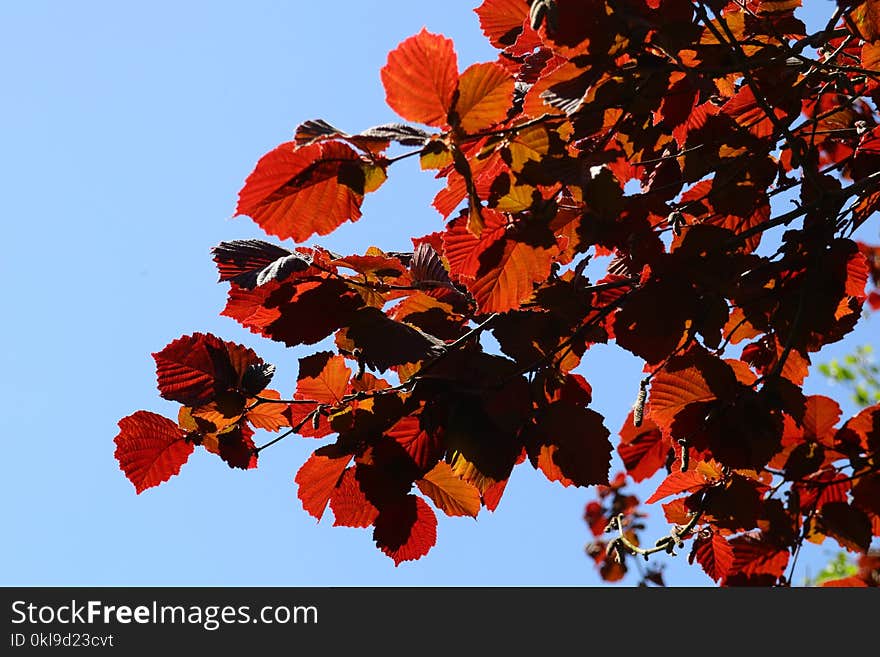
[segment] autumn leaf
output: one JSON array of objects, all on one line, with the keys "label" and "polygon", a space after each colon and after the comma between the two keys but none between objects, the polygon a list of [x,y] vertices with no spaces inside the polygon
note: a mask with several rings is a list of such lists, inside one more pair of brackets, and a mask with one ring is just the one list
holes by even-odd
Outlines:
[{"label": "autumn leaf", "polygon": [[189,406],[201,406],[213,400],[220,394],[230,391],[238,391],[246,395],[260,392],[272,376],[253,375],[255,370],[262,371],[263,361],[251,350],[238,344],[224,341],[210,334],[197,333],[190,336],[184,336],[172,342],[159,352],[153,354],[157,369],[158,388],[162,397]]},{"label": "autumn leaf", "polygon": [[716,582],[723,579],[732,566],[734,559],[734,549],[722,535],[713,533],[710,537],[694,539],[690,560],[695,559],[703,568],[706,573]]},{"label": "autumn leaf", "polygon": [[485,0],[475,11],[479,17],[481,28],[495,48],[501,48],[512,45],[523,30],[524,22],[529,18],[529,8],[527,3],[519,0]]},{"label": "autumn leaf", "polygon": [[[290,426],[290,421],[286,414],[288,404],[273,402],[265,402],[256,404],[256,400],[249,400],[248,408],[246,415],[248,422],[255,428],[275,432],[284,427]],[[280,400],[280,393],[274,390],[266,390],[261,391],[261,398],[269,400]]]},{"label": "autumn leaf", "polygon": [[712,482],[708,482],[705,476],[697,470],[691,469],[685,472],[680,471],[669,474],[663,481],[657,489],[645,502],[650,504],[666,497],[684,492],[693,492],[707,487]]},{"label": "autumn leaf", "polygon": [[387,104],[405,119],[442,128],[448,125],[448,113],[452,109],[454,96],[458,85],[457,57],[451,40],[423,29],[420,33],[405,40],[394,50],[389,53],[387,62],[381,73]]},{"label": "autumn leaf", "polygon": [[530,437],[527,447],[532,463],[543,472],[550,481],[558,481],[564,485],[585,486],[608,483],[608,471],[611,447],[608,437],[610,433],[604,426],[602,416],[591,410],[575,404],[560,401],[551,403],[539,417],[535,426],[531,428]]},{"label": "autumn leaf", "polygon": [[535,284],[548,278],[556,248],[537,247],[511,238],[497,241],[480,255],[480,267],[473,281],[465,281],[466,286],[476,300],[481,313],[504,312],[517,309],[532,295]]},{"label": "autumn leaf", "polygon": [[373,536],[378,548],[391,558],[398,567],[403,561],[416,560],[427,554],[436,541],[436,532],[437,522],[435,514],[422,499],[412,495],[408,495],[401,499],[382,507],[375,522]]},{"label": "autumn leaf", "polygon": [[114,455],[119,463],[121,469],[134,486],[138,494],[151,487],[156,486],[166,481],[172,476],[178,474],[182,465],[187,461],[194,448],[193,444],[185,440],[184,432],[172,421],[156,414],[145,411],[139,411],[119,421],[120,432],[115,438],[116,449]]},{"label": "autumn leaf", "polygon": [[454,109],[460,126],[466,133],[477,133],[503,121],[507,114],[514,91],[514,79],[503,67],[495,63],[487,62],[472,65],[462,73],[459,82],[459,93]]},{"label": "autumn leaf", "polygon": [[301,501],[304,509],[315,518],[320,520],[326,507],[346,468],[352,459],[352,455],[341,450],[334,445],[328,445],[315,451],[300,468],[295,477],[295,482],[298,486],[297,495]]},{"label": "autumn leaf", "polygon": [[341,526],[363,528],[371,526],[375,521],[379,513],[378,509],[371,503],[361,488],[360,484],[356,477],[355,468],[347,468],[330,498],[330,507],[334,515],[334,526]]},{"label": "autumn leaf", "polygon": [[421,492],[433,501],[436,506],[449,516],[467,516],[476,517],[481,505],[480,492],[474,487],[456,476],[447,463],[440,461],[420,480],[415,483]]},{"label": "autumn leaf", "polygon": [[291,238],[297,242],[302,242],[315,234],[326,235],[346,221],[357,221],[361,215],[360,207],[365,193],[378,187],[384,180],[384,169],[380,166],[366,161],[347,145],[339,142],[322,142],[298,148],[294,142],[288,142],[279,146],[262,157],[242,188],[235,214],[249,216],[267,232],[283,239]]}]

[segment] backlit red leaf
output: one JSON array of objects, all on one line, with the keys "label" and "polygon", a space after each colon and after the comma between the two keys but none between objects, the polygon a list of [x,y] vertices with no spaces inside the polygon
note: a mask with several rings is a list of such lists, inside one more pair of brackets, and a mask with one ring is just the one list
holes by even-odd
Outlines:
[{"label": "backlit red leaf", "polygon": [[649,504],[653,503],[668,496],[686,492],[692,492],[707,487],[709,483],[704,475],[700,473],[697,469],[690,469],[686,472],[676,471],[667,476],[654,493],[645,502]]},{"label": "backlit red leaf", "polygon": [[247,469],[257,468],[258,457],[252,437],[254,432],[247,424],[240,422],[218,433],[210,433],[201,437],[201,445],[208,451],[219,456],[230,468]]},{"label": "backlit red leaf", "polygon": [[416,560],[427,554],[436,541],[437,520],[435,514],[424,500],[411,494],[401,499],[383,506],[375,522],[373,537],[377,547],[392,559],[397,567],[403,561]]},{"label": "backlit red leaf", "polygon": [[386,435],[398,442],[406,451],[419,469],[426,470],[430,469],[440,456],[444,450],[439,430],[429,432],[422,428],[419,417],[415,415],[409,415],[402,418],[391,427],[385,431]]},{"label": "backlit red leaf", "polygon": [[454,280],[471,279],[475,278],[480,268],[480,257],[494,242],[503,238],[505,232],[506,220],[503,214],[489,209],[484,209],[482,213],[485,224],[480,237],[474,236],[467,228],[467,217],[458,217],[448,224],[446,231],[442,232],[443,253],[450,267],[450,275]]},{"label": "backlit red leaf", "polygon": [[856,576],[853,576],[844,578],[826,581],[821,584],[822,587],[837,588],[863,588],[868,587],[868,584],[862,579]]},{"label": "backlit red leaf", "polygon": [[[213,400],[218,394],[231,390],[245,389],[244,380],[250,366],[262,365],[263,361],[251,350],[241,345],[224,341],[210,334],[197,333],[189,336],[184,336],[172,342],[159,352],[153,354],[157,369],[158,388],[162,397],[189,406],[201,406]],[[242,390],[252,395],[260,390]]]},{"label": "backlit red leaf", "polygon": [[643,422],[639,429],[633,426],[633,415],[631,411],[620,433],[621,440],[617,450],[626,468],[628,475],[636,482],[640,482],[654,475],[666,462],[672,444],[670,439],[664,436],[659,428],[649,419]]},{"label": "backlit red leaf", "polygon": [[790,555],[787,549],[779,547],[764,540],[748,535],[732,538],[730,543],[733,547],[734,554],[733,563],[728,572],[728,578],[734,575],[739,575],[744,577],[746,581],[752,579],[757,583],[772,583],[784,574]]},{"label": "backlit red leaf", "polygon": [[712,401],[717,398],[706,379],[704,374],[698,366],[694,365],[672,370],[667,368],[659,373],[653,380],[651,384],[649,399],[650,403],[650,418],[660,426],[668,430],[671,426],[677,414],[689,405],[695,403]]},{"label": "backlit red leaf", "polygon": [[330,499],[330,507],[334,515],[334,526],[341,526],[363,528],[371,526],[377,517],[379,512],[377,508],[370,502],[364,493],[355,475],[355,468],[348,468],[344,473]]},{"label": "backlit red leaf", "polygon": [[156,414],[145,411],[139,411],[118,421],[120,432],[115,438],[116,449],[114,455],[119,463],[120,468],[135,487],[137,494],[166,481],[171,477],[179,473],[180,468],[188,459],[194,448],[193,444],[184,440],[184,433],[174,422]]},{"label": "backlit red leaf", "polygon": [[726,576],[734,561],[734,550],[730,543],[720,534],[713,534],[709,537],[695,539],[693,546],[693,556],[711,578],[717,582]]},{"label": "backlit red leaf", "polygon": [[300,364],[296,391],[294,398],[298,400],[313,400],[323,404],[336,405],[340,403],[346,391],[351,374],[351,370],[345,365],[345,360],[342,356],[334,355],[330,352],[321,352],[298,360]]},{"label": "backlit red leaf", "polygon": [[364,161],[352,148],[340,142],[321,142],[297,148],[293,141],[279,146],[262,157],[242,188],[235,214],[249,216],[267,232],[283,239],[291,238],[300,243],[315,234],[326,235],[348,220],[357,221],[361,215],[360,207],[365,192],[374,190],[384,178],[384,172],[377,166]]},{"label": "backlit red leaf", "polygon": [[352,458],[351,454],[344,452],[334,445],[328,445],[315,451],[300,468],[296,475],[295,480],[298,486],[297,495],[302,503],[304,510],[317,519],[320,520],[333,492]]},{"label": "backlit red leaf", "polygon": [[806,409],[803,419],[803,427],[805,435],[817,439],[821,439],[832,432],[841,415],[841,409],[837,402],[827,397],[820,395],[815,395],[807,398]]},{"label": "backlit red leaf", "polygon": [[859,4],[851,13],[852,20],[859,30],[859,35],[867,41],[872,42],[880,39],[880,0],[866,0],[863,2],[849,4]]},{"label": "backlit red leaf", "polygon": [[529,17],[529,7],[526,2],[519,0],[486,0],[474,11],[478,14],[482,30],[495,48],[503,48],[515,43],[517,36],[522,32],[525,20]]},{"label": "backlit red leaf", "polygon": [[512,239],[504,239],[494,243],[480,255],[480,268],[474,280],[465,282],[468,289],[474,297],[481,313],[502,312],[516,309],[533,294],[534,284],[547,279],[556,250],[532,245]]},{"label": "backlit red leaf", "polygon": [[452,107],[458,80],[457,60],[452,40],[440,35],[430,33],[423,29],[420,33],[405,40],[394,50],[389,53],[387,62],[381,71],[381,77],[386,93],[386,100],[389,106],[405,119],[433,126],[444,127],[448,125],[447,116]]}]

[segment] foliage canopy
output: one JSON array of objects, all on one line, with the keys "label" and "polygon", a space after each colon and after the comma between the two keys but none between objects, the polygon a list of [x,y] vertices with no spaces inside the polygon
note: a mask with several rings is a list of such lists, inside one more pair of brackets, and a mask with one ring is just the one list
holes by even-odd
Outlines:
[{"label": "foliage canopy", "polygon": [[[849,238],[880,207],[880,0],[830,3],[827,25],[810,35],[798,16],[801,0],[485,0],[475,13],[498,58],[459,70],[453,41],[424,29],[392,49],[380,76],[389,106],[405,121],[350,134],[317,119],[301,123],[293,137],[261,158],[241,190],[236,211],[290,246],[255,239],[223,242],[212,250],[221,281],[230,287],[224,314],[259,335],[295,348],[334,337],[336,347],[301,358],[296,388],[289,397],[269,387],[274,369],[250,349],[204,333],[182,336],[155,354],[160,396],[182,404],[174,421],[142,410],[120,421],[115,457],[139,493],[172,477],[199,446],[236,468],[256,468],[265,448],[290,435],[324,440],[294,477],[304,510],[319,520],[330,507],[336,525],[371,528],[374,542],[397,564],[425,556],[436,541],[436,509],[450,516],[474,516],[499,504],[512,469],[526,462],[562,486],[599,486],[585,516],[596,538],[590,551],[605,580],[621,579],[631,559],[690,545],[690,557],[721,585],[787,584],[802,543],[832,539],[851,552],[866,554],[880,526],[880,404],[845,419],[836,401],[801,390],[815,352],[851,333],[866,308],[879,306],[880,251]],[[411,157],[446,183],[432,203],[444,220],[434,233],[412,238],[412,252],[385,252],[374,246],[361,255],[341,255],[307,242],[360,218],[364,196],[385,184],[392,164]],[[645,377],[633,385],[636,404],[615,436],[591,405],[591,383],[575,370],[596,343],[613,343],[644,361]],[[650,547],[642,547],[639,500],[624,490],[664,469],[668,473],[646,504],[660,503],[672,530]],[[611,450],[617,449],[627,471],[609,479]],[[496,338],[502,353],[487,353],[479,340],[485,332]],[[794,209],[774,214],[774,197],[793,199]],[[846,585],[875,584],[870,567]],[[277,432],[277,437],[257,447],[254,430]],[[594,281],[590,273],[604,256],[608,264]]]}]

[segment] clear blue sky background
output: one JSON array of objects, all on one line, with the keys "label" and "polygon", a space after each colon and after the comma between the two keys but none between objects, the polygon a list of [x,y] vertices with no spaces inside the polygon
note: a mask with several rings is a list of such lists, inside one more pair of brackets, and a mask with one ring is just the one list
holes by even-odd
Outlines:
[{"label": "clear blue sky background", "polygon": [[[288,395],[294,388],[297,356],[217,315],[225,303],[225,285],[218,285],[208,249],[222,240],[263,236],[250,219],[230,219],[240,186],[260,155],[290,137],[299,122],[317,116],[352,132],[396,118],[386,106],[378,73],[390,48],[425,26],[455,39],[460,67],[494,57],[471,10],[479,2],[415,3],[401,0],[314,2],[66,2],[0,2],[0,188],[3,200],[3,320],[0,326],[0,392],[5,466],[0,482],[3,536],[0,546],[0,585],[601,585],[582,549],[589,536],[580,515],[592,492],[550,484],[526,465],[516,470],[498,511],[473,520],[440,517],[438,545],[423,560],[398,567],[373,547],[369,531],[331,527],[331,516],[318,524],[301,509],[292,479],[315,442],[292,438],[265,452],[258,471],[237,472],[199,449],[178,477],[137,497],[116,465],[112,441],[120,418],[140,408],[174,416],[177,407],[158,398],[151,354],[182,334],[205,330],[252,347],[279,368],[273,385]],[[372,243],[387,250],[408,248],[408,237],[440,229],[440,218],[429,205],[438,184],[409,161],[394,166],[389,183],[365,201],[364,218],[320,242],[339,252],[361,252]],[[595,405],[616,431],[635,395],[641,364],[614,348],[597,347],[581,370],[594,385]],[[667,577],[674,584],[705,585],[712,582],[680,557],[667,560]],[[803,564],[819,564],[833,551],[830,545],[812,551]],[[843,396],[815,376],[808,390]],[[870,323],[847,342],[849,346],[870,340]],[[821,361],[843,352],[845,345],[829,349]],[[810,1],[811,11],[833,4]]]}]

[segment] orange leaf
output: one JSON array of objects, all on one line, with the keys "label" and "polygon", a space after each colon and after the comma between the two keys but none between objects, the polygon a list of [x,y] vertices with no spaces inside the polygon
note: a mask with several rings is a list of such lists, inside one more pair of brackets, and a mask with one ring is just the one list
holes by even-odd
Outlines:
[{"label": "orange leaf", "polygon": [[495,243],[480,256],[480,271],[474,281],[467,283],[467,287],[476,300],[480,313],[504,312],[516,309],[532,295],[534,284],[548,279],[556,250],[538,247],[511,239],[504,239]]},{"label": "orange leaf", "polygon": [[394,50],[389,53],[386,65],[381,69],[381,77],[386,93],[386,100],[389,106],[405,119],[443,128],[448,126],[448,114],[452,106],[458,83],[457,61],[453,41],[440,35],[430,33],[423,29],[420,33],[405,40]]},{"label": "orange leaf", "polygon": [[[278,403],[262,403],[247,411],[246,416],[248,421],[256,428],[274,432],[278,431],[283,427],[290,426],[290,422],[285,412],[288,408],[288,404]],[[274,390],[266,389],[259,396],[271,399],[280,399],[280,393]],[[249,400],[248,405],[252,404],[255,400]]]},{"label": "orange leaf", "polygon": [[525,20],[529,17],[529,5],[522,0],[487,0],[474,11],[479,17],[480,24],[483,32],[495,48],[501,48],[512,45],[523,29]]},{"label": "orange leaf", "polygon": [[299,485],[297,494],[302,503],[304,510],[314,517],[320,520],[333,492],[352,458],[351,454],[343,452],[335,445],[327,445],[315,451],[301,467],[297,473],[294,481]]},{"label": "orange leaf", "polygon": [[361,217],[360,208],[365,192],[374,190],[383,179],[373,171],[378,167],[364,161],[353,149],[343,143],[331,141],[313,144],[297,148],[294,142],[284,143],[262,157],[242,188],[235,214],[249,216],[267,232],[283,239],[291,238],[300,243],[315,234],[327,235],[347,220],[356,221]]},{"label": "orange leaf", "polygon": [[309,357],[301,358],[296,391],[294,398],[300,400],[313,400],[324,404],[335,405],[339,404],[345,394],[352,371],[345,364],[344,357],[327,352],[320,352]]},{"label": "orange leaf", "polygon": [[665,370],[656,376],[652,382],[650,392],[650,418],[660,426],[668,430],[671,426],[677,414],[688,405],[698,402],[707,402],[716,399],[716,395],[709,386],[701,371],[696,367],[689,367],[672,372]]},{"label": "orange leaf", "polygon": [[459,281],[464,278],[475,278],[480,267],[480,256],[496,241],[502,239],[505,233],[506,220],[504,215],[497,211],[484,208],[482,213],[485,224],[479,238],[475,236],[467,229],[467,221],[465,217],[459,217],[450,222],[442,235],[443,253],[449,265],[449,273],[451,278]]},{"label": "orange leaf", "polygon": [[459,95],[454,108],[459,120],[459,126],[468,133],[477,133],[505,120],[510,107],[514,90],[514,78],[501,66],[492,62],[474,64],[463,72],[459,81]]},{"label": "orange leaf", "polygon": [[416,560],[427,554],[436,541],[436,532],[437,520],[434,513],[424,500],[412,495],[408,495],[402,499],[384,506],[376,519],[373,537],[378,547],[398,565],[403,561]]},{"label": "orange leaf", "polygon": [[880,0],[866,0],[854,9],[850,15],[853,21],[858,28],[861,37],[869,42],[877,41],[880,37]]},{"label": "orange leaf", "polygon": [[805,435],[812,438],[821,439],[832,432],[841,415],[841,410],[836,401],[821,395],[814,395],[806,398],[806,408],[802,422]]},{"label": "orange leaf", "polygon": [[466,516],[477,517],[481,504],[480,493],[475,487],[461,479],[453,473],[451,468],[445,461],[440,461],[420,480],[416,483],[421,492],[431,499],[438,508],[442,510],[449,516]]},{"label": "orange leaf", "polygon": [[121,469],[134,486],[138,494],[151,487],[156,486],[179,473],[180,468],[188,459],[194,448],[193,444],[185,440],[183,431],[172,421],[156,414],[145,411],[138,411],[118,421],[120,432],[115,438],[116,449],[114,455],[119,463]]}]

